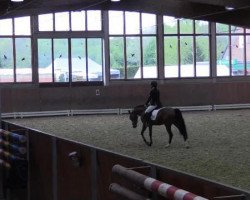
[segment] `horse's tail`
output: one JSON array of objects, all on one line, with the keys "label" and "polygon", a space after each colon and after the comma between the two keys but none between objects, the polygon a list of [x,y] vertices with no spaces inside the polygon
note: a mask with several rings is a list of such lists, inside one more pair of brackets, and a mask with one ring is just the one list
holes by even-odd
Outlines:
[{"label": "horse's tail", "polygon": [[181,111],[178,109],[173,109],[175,110],[176,118],[176,123],[180,131],[180,133],[183,135],[185,142],[188,138],[186,127]]}]

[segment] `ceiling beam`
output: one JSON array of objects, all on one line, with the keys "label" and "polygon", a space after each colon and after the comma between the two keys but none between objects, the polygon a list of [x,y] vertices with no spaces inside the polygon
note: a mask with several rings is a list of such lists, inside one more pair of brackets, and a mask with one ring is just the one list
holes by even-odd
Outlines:
[{"label": "ceiling beam", "polygon": [[[117,10],[134,11],[143,12],[166,15],[175,17],[180,18],[185,18],[197,20],[206,20],[208,21],[217,22],[239,26],[248,27],[250,26],[250,13],[248,8],[241,9],[237,9],[233,11],[227,11],[223,5],[226,1],[222,0],[154,0],[123,0],[119,2],[112,2],[109,0],[74,0],[70,1],[48,0],[26,0],[24,4],[20,4],[23,6],[10,7],[6,13],[1,16],[7,17],[24,15],[25,14],[30,15],[53,12],[68,10],[100,9],[105,10]],[[227,2],[233,3],[234,2],[242,2],[237,5],[246,5],[248,1],[250,2],[249,0],[227,0]],[[216,3],[218,1],[217,5],[211,5]]]},{"label": "ceiling beam", "polygon": [[231,6],[237,8],[245,7],[249,7],[250,5],[250,1],[248,0],[176,0],[182,2],[187,2],[187,1],[189,2],[205,4],[220,6],[224,6],[223,7],[227,6]]}]

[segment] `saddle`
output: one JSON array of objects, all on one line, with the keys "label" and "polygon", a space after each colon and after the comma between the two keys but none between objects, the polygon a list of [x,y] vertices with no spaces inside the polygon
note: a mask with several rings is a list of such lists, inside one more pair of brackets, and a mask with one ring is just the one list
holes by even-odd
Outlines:
[{"label": "saddle", "polygon": [[156,118],[159,111],[165,107],[161,107],[163,108],[160,108],[153,110],[151,115],[151,119],[153,122]]}]

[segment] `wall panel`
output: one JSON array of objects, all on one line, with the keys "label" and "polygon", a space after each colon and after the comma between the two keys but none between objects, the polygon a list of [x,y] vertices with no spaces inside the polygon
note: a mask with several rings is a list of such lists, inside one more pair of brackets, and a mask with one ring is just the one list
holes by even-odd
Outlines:
[{"label": "wall panel", "polygon": [[[3,113],[9,112],[42,111],[63,110],[86,109],[98,109],[121,108],[130,108],[140,104],[144,104],[149,94],[150,90],[149,83],[143,84],[121,84],[123,83],[106,86],[94,86],[72,87],[65,87],[33,88],[8,88],[2,89],[1,104]],[[159,88],[161,92],[161,96],[162,104],[166,106],[195,106],[204,105],[227,104],[250,103],[250,82],[224,82],[218,83],[206,82],[204,83],[169,83],[159,84]],[[99,95],[96,94],[98,90]]]}]

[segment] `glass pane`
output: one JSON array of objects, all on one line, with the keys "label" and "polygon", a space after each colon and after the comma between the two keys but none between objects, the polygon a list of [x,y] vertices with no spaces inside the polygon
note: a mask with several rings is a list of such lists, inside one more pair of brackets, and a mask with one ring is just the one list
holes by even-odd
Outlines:
[{"label": "glass pane", "polygon": [[216,33],[229,33],[229,25],[218,23],[216,23]]},{"label": "glass pane", "polygon": [[101,15],[101,11],[97,11],[98,10],[94,11],[87,11],[87,29],[90,31],[98,31],[102,30],[102,24]]},{"label": "glass pane", "polygon": [[58,31],[69,31],[69,12],[58,12],[60,13],[55,13],[55,30]]},{"label": "glass pane", "polygon": [[96,38],[92,39],[88,39],[87,41],[88,49],[88,53],[87,51],[88,57],[87,61],[88,79],[90,81],[102,81],[103,79],[103,70],[102,59],[102,40],[99,38]]},{"label": "glass pane", "polygon": [[165,16],[163,17],[164,25],[164,34],[177,34],[178,20],[176,18],[172,17]]},{"label": "glass pane", "polygon": [[244,36],[242,35],[233,35],[231,38],[231,58],[232,74],[233,76],[237,76],[244,75],[245,73],[245,68],[244,51]]},{"label": "glass pane", "polygon": [[229,61],[229,36],[217,36],[216,39],[216,44],[217,62],[217,76],[228,76],[230,75],[230,71],[229,66],[230,68]]},{"label": "glass pane", "polygon": [[181,63],[180,72],[181,72],[180,76],[183,77],[194,77],[194,69],[193,44],[193,37],[191,36],[182,36],[180,39],[180,51]]},{"label": "glass pane", "polygon": [[209,31],[209,23],[207,21],[197,20],[195,22],[195,30],[197,34],[205,34],[207,33],[208,35]]},{"label": "glass pane", "polygon": [[127,78],[130,79],[137,78],[141,78],[141,59],[140,42],[140,37],[127,37],[126,40],[126,47],[127,53],[126,51],[127,65]]},{"label": "glass pane", "polygon": [[178,66],[178,38],[175,36],[171,37],[164,37],[164,57],[165,73],[165,77],[167,78],[174,77],[178,77],[178,71],[179,73]]},{"label": "glass pane", "polygon": [[187,19],[181,19],[180,21],[179,19],[180,25],[180,33],[183,34],[192,34],[193,32],[193,20]]},{"label": "glass pane", "polygon": [[156,15],[154,14],[148,14],[142,13],[142,33],[145,34],[156,34]]},{"label": "glass pane", "polygon": [[16,81],[19,82],[31,82],[32,80],[32,70],[31,51],[31,39],[29,38],[16,38],[15,40],[16,66]]},{"label": "glass pane", "polygon": [[247,72],[246,71],[247,75],[250,75],[250,37],[248,34],[246,37],[246,56],[247,70],[246,68]]},{"label": "glass pane", "polygon": [[51,82],[53,81],[52,74],[52,40],[50,39],[38,39],[38,63],[39,75],[38,73],[39,78],[39,82]]},{"label": "glass pane", "polygon": [[124,27],[123,12],[121,11],[109,11],[109,34],[114,34],[112,35],[119,34],[123,34],[124,32]]},{"label": "glass pane", "polygon": [[157,50],[156,45],[157,47],[156,41],[156,37],[144,37],[142,38],[143,42],[143,78],[156,78],[158,77],[157,70]]},{"label": "glass pane", "polygon": [[68,49],[68,39],[54,39],[54,77],[54,81],[57,82],[68,82],[69,80],[69,68]]},{"label": "glass pane", "polygon": [[13,68],[14,70],[13,50],[13,42],[12,38],[1,38],[0,41],[0,82],[13,82],[14,80],[14,73]]},{"label": "glass pane", "polygon": [[124,52],[124,41],[123,37],[110,37],[110,79],[124,79],[125,77],[125,69]]},{"label": "glass pane", "polygon": [[12,19],[2,19],[4,20],[0,20],[0,35],[12,35],[13,33],[12,23]]},{"label": "glass pane", "polygon": [[125,12],[125,20],[126,30],[126,34],[139,34],[140,32],[140,14],[137,12]]},{"label": "glass pane", "polygon": [[206,77],[210,76],[210,62],[209,45],[209,37],[207,36],[197,36],[196,39],[196,76],[199,77]]},{"label": "glass pane", "polygon": [[53,14],[42,14],[44,15],[39,15],[38,17],[38,21],[39,31],[53,31]]},{"label": "glass pane", "polygon": [[242,27],[234,26],[230,26],[231,28],[231,33],[233,34],[236,33],[234,34],[240,33],[244,33],[244,29]]},{"label": "glass pane", "polygon": [[14,25],[15,35],[31,35],[30,17],[28,16],[29,17],[24,17],[14,18]]},{"label": "glass pane", "polygon": [[86,27],[85,20],[85,11],[74,11],[76,12],[71,12],[71,30],[74,31],[84,31],[86,30],[85,25]]},{"label": "glass pane", "polygon": [[85,81],[87,80],[86,69],[86,39],[82,38],[74,38],[76,39],[71,39],[71,56],[72,68],[72,77],[71,77],[73,82],[81,81]]}]

